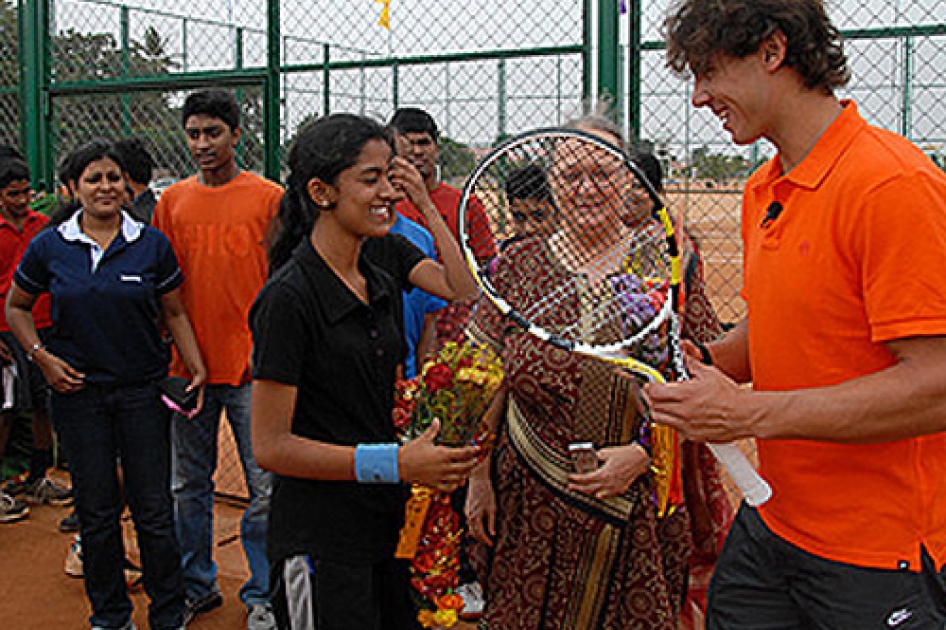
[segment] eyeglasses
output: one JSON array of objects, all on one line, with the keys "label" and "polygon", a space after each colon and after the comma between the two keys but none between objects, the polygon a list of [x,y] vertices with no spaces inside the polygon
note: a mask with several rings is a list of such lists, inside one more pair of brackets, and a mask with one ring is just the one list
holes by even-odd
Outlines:
[{"label": "eyeglasses", "polygon": [[539,209],[529,212],[525,212],[518,210],[511,211],[512,218],[517,221],[522,222],[529,220],[542,221],[548,218],[548,213],[544,210]]}]

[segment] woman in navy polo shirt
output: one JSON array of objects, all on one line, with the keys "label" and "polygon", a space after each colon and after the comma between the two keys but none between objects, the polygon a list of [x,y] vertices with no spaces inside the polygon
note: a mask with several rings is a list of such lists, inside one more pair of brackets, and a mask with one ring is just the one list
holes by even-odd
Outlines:
[{"label": "woman in navy polo shirt", "polygon": [[[420,174],[405,159],[393,157],[389,136],[376,121],[348,114],[334,114],[303,127],[289,153],[290,173],[279,216],[280,230],[271,252],[272,276],[255,303],[250,316],[254,340],[252,422],[254,452],[260,465],[276,473],[268,531],[274,609],[281,628],[330,630],[402,630],[416,627],[406,563],[393,558],[403,514],[408,481],[450,490],[466,479],[475,463],[478,448],[446,448],[433,444],[438,425],[416,440],[399,447],[391,418],[395,373],[406,352],[402,322],[401,290],[415,286],[447,300],[475,297],[477,288],[464,263],[458,246],[427,195]],[[402,195],[403,189],[425,213],[444,262],[442,267],[400,235],[388,235],[396,202]]]},{"label": "woman in navy polo shirt", "polygon": [[[169,356],[158,323],[162,318],[194,377],[188,388],[200,388],[207,374],[178,291],[183,277],[169,242],[159,231],[138,222],[122,209],[125,188],[120,161],[111,144],[101,139],[77,148],[69,157],[70,186],[79,204],[66,220],[38,235],[30,244],[16,272],[6,308],[12,330],[53,389],[52,417],[69,458],[82,537],[85,586],[92,608],[91,627],[131,629],[132,605],[128,597],[123,572],[124,551],[120,519],[123,503],[117,472],[119,456],[126,498],[135,522],[144,573],[144,586],[150,598],[149,623],[155,629],[182,628],[184,604],[178,545],[174,534],[170,482],[170,412],[160,400],[157,382],[167,374]],[[40,341],[30,312],[38,294],[51,293],[53,328],[47,347]]]}]

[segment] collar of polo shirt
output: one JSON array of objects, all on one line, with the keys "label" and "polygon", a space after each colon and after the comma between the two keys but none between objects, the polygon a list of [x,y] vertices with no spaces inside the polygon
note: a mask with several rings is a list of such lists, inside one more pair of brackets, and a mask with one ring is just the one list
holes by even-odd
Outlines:
[{"label": "collar of polo shirt", "polygon": [[[64,240],[78,242],[90,245],[91,265],[94,272],[104,253],[100,246],[92,239],[82,231],[80,222],[81,208],[57,228]],[[126,211],[122,210],[121,234],[126,243],[130,243],[138,239],[145,229],[145,225],[132,218]]]}]

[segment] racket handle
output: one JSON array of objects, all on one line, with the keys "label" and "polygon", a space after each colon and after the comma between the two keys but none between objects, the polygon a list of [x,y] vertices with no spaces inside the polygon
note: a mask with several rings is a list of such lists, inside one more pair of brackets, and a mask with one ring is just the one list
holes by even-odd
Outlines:
[{"label": "racket handle", "polygon": [[707,443],[708,447],[740,490],[749,505],[755,507],[762,505],[771,497],[772,493],[771,487],[759,474],[736,444],[732,443]]}]

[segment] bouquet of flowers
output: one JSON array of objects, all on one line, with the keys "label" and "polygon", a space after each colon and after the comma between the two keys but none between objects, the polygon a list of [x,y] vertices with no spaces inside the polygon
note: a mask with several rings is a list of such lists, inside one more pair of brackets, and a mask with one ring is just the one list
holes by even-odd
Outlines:
[{"label": "bouquet of flowers", "polygon": [[[486,443],[489,437],[482,424],[482,418],[500,385],[503,377],[500,358],[489,348],[467,344],[447,343],[434,359],[425,364],[421,375],[415,379],[398,383],[393,414],[394,424],[405,439],[411,439],[425,432],[435,417],[441,421],[438,443],[449,446],[460,446]],[[459,517],[452,508],[449,494],[414,484],[406,509],[405,522],[401,532],[395,557],[411,560],[411,579],[420,607],[418,619],[425,628],[440,626],[451,627],[457,622],[464,601],[454,592],[458,584],[459,549],[463,534]]]}]

